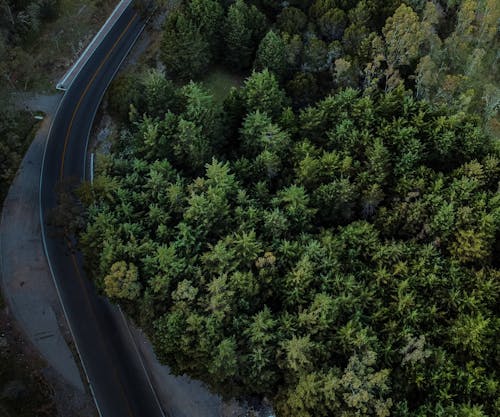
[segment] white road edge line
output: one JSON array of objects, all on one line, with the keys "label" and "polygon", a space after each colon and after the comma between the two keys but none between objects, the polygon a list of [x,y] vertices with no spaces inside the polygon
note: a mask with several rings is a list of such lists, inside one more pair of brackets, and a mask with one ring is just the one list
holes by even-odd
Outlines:
[{"label": "white road edge line", "polygon": [[[48,251],[45,234],[45,227],[42,206],[42,196],[43,176],[48,143],[56,117],[65,98],[67,90],[64,90],[63,96],[59,103],[51,123],[45,144],[40,172],[39,193],[39,205],[41,232],[42,241],[45,255],[57,293],[60,302],[78,354],[81,363],[83,368],[90,391],[100,417],[104,417],[100,408],[82,356],[75,337],[73,329],[69,320],[67,311],[65,307],[52,265]],[[117,69],[113,75],[113,79],[116,73],[135,43],[137,39],[144,29],[145,25],[143,25],[138,35],[134,40],[123,59],[121,61]],[[86,143],[84,161],[84,165],[86,162],[86,154],[90,132],[88,133]],[[74,79],[77,78],[83,67],[82,67],[75,76]],[[92,120],[94,120],[96,112],[95,110]],[[84,166],[84,179],[85,177],[85,164]],[[109,85],[111,81],[107,85],[106,90]]]},{"label": "white road edge line", "polygon": [[[68,90],[71,86],[73,82],[77,77],[81,70],[86,64],[82,65],[82,67],[67,86],[64,85],[67,79],[75,70],[80,62],[86,55],[89,50],[97,41],[98,37],[106,28],[107,32],[113,27],[111,26],[107,29],[107,25],[112,18],[122,5],[126,2],[128,2],[127,6],[122,10],[122,13],[133,0],[120,0],[120,1],[113,10],[113,11],[107,19],[100,29],[94,36],[78,59],[58,82],[56,85],[56,89],[63,91]],[[87,58],[87,60],[92,56],[92,52]],[[108,34],[106,33],[104,37]]]},{"label": "white road edge line", "polygon": [[94,180],[94,153],[91,153],[90,166],[90,183],[93,184]]},{"label": "white road edge line", "polygon": [[[142,367],[147,379],[149,385],[153,393],[158,406],[163,416],[166,417],[158,397],[158,395],[151,381],[150,376],[146,369],[138,348],[132,335],[130,329],[122,311],[120,306],[118,306],[120,313],[131,338],[136,352],[139,358]],[[94,120],[103,98],[108,89],[109,85],[115,77],[117,73],[121,68],[124,61],[128,56],[131,50],[142,33],[150,19],[149,17],[138,33],[115,71],[112,76],[99,100],[99,105],[94,109],[94,113],[92,117],[92,125]],[[86,143],[84,158],[83,180],[86,180],[86,169],[87,165],[86,161],[88,152],[88,146],[90,139],[91,128],[87,134]],[[92,172],[91,177],[92,179]]]},{"label": "white road edge line", "polygon": [[[144,30],[149,19],[149,17],[145,24],[142,26],[137,35],[132,42],[126,53],[120,62],[117,68],[114,72],[110,80],[107,84],[106,87],[100,97],[98,105],[95,107],[94,112],[91,119],[93,125],[98,110],[100,106],[104,96],[106,93],[111,83],[120,69],[123,63],[128,56],[131,50]],[[84,156],[83,176],[82,180],[86,180],[87,176],[86,174],[87,168],[87,160],[88,148],[92,126],[89,130],[86,139],[85,145]]]},{"label": "white road edge line", "polygon": [[133,336],[127,320],[120,306],[118,305],[119,310],[123,321],[128,331],[128,333],[140,362],[147,379],[150,388],[153,393],[158,406],[161,412],[163,417],[166,417],[160,402],[156,391],[152,383],[148,372],[145,366],[140,352],[134,337]]},{"label": "white road edge line", "polygon": [[66,96],[66,92],[65,92],[59,103],[51,123],[45,143],[40,172],[39,193],[39,208],[40,216],[41,236],[45,255],[56,291],[63,310],[66,321],[69,329],[85,374],[86,379],[93,399],[100,417],[104,417],[100,408],[91,383],[89,377],[88,371],[87,370],[71,325],[65,305],[59,288],[48,252],[45,234],[45,227],[42,206],[42,196],[43,176],[47,149],[55,119]]}]

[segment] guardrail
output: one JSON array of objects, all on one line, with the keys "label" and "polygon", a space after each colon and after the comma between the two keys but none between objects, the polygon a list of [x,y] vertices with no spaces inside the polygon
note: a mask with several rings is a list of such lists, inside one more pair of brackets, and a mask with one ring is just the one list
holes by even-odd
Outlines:
[{"label": "guardrail", "polygon": [[63,91],[66,91],[70,86],[80,71],[84,66],[102,40],[113,26],[116,20],[118,20],[121,15],[133,0],[121,0],[89,44],[77,60],[59,81],[56,85],[56,89]]}]

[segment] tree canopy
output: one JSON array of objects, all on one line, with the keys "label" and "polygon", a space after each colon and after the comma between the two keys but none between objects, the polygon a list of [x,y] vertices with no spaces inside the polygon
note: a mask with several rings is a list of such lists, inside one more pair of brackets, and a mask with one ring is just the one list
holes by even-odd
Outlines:
[{"label": "tree canopy", "polygon": [[[486,46],[496,44],[493,17],[497,11],[495,2],[470,0],[429,2],[316,0],[291,3],[200,0],[183,2],[166,23],[161,52],[167,72],[192,81],[178,87],[157,70],[119,80],[113,88],[132,105],[126,113],[116,101],[123,129],[110,154],[99,158],[92,193],[86,194],[87,224],[79,239],[96,284],[140,323],[153,340],[157,356],[176,373],[200,378],[224,396],[264,396],[271,399],[279,417],[353,416],[500,416],[499,312],[500,150],[493,135],[495,107],[479,84],[479,74],[495,62]],[[221,105],[197,78],[209,62],[220,62],[247,76],[240,88],[233,88]],[[186,48],[175,50],[185,39],[192,46],[204,41],[204,56]]]}]

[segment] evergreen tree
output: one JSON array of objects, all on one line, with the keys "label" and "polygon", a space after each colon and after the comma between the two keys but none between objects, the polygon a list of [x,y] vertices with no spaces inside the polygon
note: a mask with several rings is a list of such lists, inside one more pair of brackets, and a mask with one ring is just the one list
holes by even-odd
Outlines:
[{"label": "evergreen tree", "polygon": [[279,79],[285,75],[286,67],[286,46],[281,37],[271,30],[266,35],[262,40],[257,51],[256,60],[254,65],[257,70],[261,70],[266,68],[274,73]]},{"label": "evergreen tree", "polygon": [[169,70],[179,77],[189,79],[199,77],[205,70],[212,58],[210,45],[200,27],[197,27],[195,22],[191,21],[183,12],[178,10],[171,13],[168,18],[164,29],[161,47],[161,55],[163,62]]},{"label": "evergreen tree", "polygon": [[249,6],[242,0],[238,0],[229,7],[225,22],[225,39],[226,49],[225,54],[228,64],[237,69],[249,68],[254,58],[257,46],[264,35],[267,25],[265,16],[253,5]]}]

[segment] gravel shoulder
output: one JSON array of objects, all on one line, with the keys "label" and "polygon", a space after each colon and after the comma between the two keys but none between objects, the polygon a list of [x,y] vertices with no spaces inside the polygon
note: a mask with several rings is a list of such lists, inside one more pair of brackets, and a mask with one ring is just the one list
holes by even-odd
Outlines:
[{"label": "gravel shoulder", "polygon": [[43,122],[21,164],[4,203],[0,228],[0,247],[1,279],[2,289],[10,316],[15,319],[17,325],[26,339],[41,355],[46,363],[44,372],[54,389],[54,395],[60,411],[59,415],[70,416],[94,416],[93,406],[71,348],[71,339],[44,254],[41,238],[39,216],[39,180],[44,147],[51,120],[51,114],[55,114],[60,95],[32,97],[31,101],[26,98],[23,102],[32,110],[48,113]]},{"label": "gravel shoulder", "polygon": [[173,375],[168,367],[159,363],[153,350],[151,344],[142,331],[129,323],[132,335],[150,375],[151,381],[157,392],[160,403],[170,417],[236,417],[265,415],[257,412],[252,412],[246,404],[241,404],[235,400],[225,401],[219,396],[213,393],[201,382],[190,378],[184,375],[180,376]]}]

